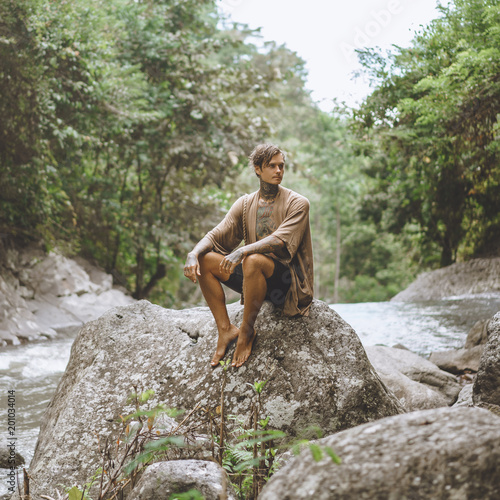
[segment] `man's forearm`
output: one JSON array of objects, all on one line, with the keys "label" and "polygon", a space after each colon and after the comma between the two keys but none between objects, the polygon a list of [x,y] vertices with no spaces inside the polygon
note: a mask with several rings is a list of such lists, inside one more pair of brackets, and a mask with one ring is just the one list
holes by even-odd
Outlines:
[{"label": "man's forearm", "polygon": [[284,257],[287,255],[287,251],[285,243],[279,238],[271,234],[263,239],[251,244],[245,246],[241,248],[244,257],[245,256],[256,253],[261,254],[267,254],[272,253],[280,257]]},{"label": "man's forearm", "polygon": [[209,238],[205,236],[205,237],[197,243],[191,252],[188,253],[193,254],[197,257],[206,253],[212,250],[213,246],[212,242]]}]

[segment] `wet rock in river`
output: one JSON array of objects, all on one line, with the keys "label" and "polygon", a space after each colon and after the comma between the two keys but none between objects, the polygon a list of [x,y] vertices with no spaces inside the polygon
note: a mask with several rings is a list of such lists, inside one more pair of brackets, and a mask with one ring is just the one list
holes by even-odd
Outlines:
[{"label": "wet rock in river", "polygon": [[477,345],[471,348],[454,349],[443,351],[432,352],[428,359],[442,370],[458,375],[469,372],[477,372],[484,347],[483,345]]},{"label": "wet rock in river", "polygon": [[462,388],[454,376],[440,369],[434,364],[422,357],[406,349],[383,346],[367,346],[366,351],[370,361],[388,388],[392,390],[406,409],[408,411],[446,406],[453,404]]},{"label": "wet rock in river", "polygon": [[8,440],[4,440],[2,447],[0,447],[0,469],[9,469],[13,467],[17,468],[25,464],[25,459],[21,454],[14,450],[9,449],[8,444]]}]

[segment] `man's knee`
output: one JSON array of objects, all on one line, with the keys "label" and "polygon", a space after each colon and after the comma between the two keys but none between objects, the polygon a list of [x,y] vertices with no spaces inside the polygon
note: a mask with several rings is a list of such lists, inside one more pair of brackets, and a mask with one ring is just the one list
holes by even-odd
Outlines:
[{"label": "man's knee", "polygon": [[243,263],[242,261],[243,274],[247,276],[252,274],[259,273],[263,273],[266,278],[269,278],[272,274],[274,270],[274,263],[271,258],[261,254],[250,254],[244,258]]},{"label": "man's knee", "polygon": [[230,274],[226,272],[222,272],[220,269],[220,263],[223,259],[223,255],[215,252],[209,252],[199,257],[201,276],[212,275],[220,281],[226,281],[230,278]]},{"label": "man's knee", "polygon": [[199,256],[198,260],[201,268],[201,272],[209,272],[218,269],[219,264],[222,259],[222,255],[218,254],[215,252],[209,252]]}]

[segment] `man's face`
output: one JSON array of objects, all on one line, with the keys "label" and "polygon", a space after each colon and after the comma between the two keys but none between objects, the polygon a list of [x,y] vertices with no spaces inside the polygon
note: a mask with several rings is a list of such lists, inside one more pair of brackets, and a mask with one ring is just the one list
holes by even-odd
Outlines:
[{"label": "man's face", "polygon": [[266,182],[270,184],[279,185],[282,181],[284,173],[285,165],[283,155],[280,153],[273,156],[270,161],[261,168],[259,167],[255,167],[255,171],[262,181]]}]

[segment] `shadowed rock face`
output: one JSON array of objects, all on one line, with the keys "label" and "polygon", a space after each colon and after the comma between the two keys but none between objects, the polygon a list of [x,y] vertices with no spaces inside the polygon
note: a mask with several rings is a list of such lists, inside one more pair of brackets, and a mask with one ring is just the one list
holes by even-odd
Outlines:
[{"label": "shadowed rock face", "polygon": [[19,251],[12,249],[2,252],[2,246],[0,241],[0,346],[10,344],[17,345],[22,342],[56,337],[59,332],[77,331],[85,322],[95,319],[112,307],[127,305],[135,301],[118,289],[113,288],[111,275],[106,274],[82,259],[73,260],[52,252],[47,254],[37,247],[30,247]]},{"label": "shadowed rock face", "polygon": [[496,412],[500,414],[500,311],[491,320],[488,325],[488,341],[485,346],[482,354],[476,379],[473,388],[473,400],[476,405],[494,405],[496,408]]},{"label": "shadowed rock face", "polygon": [[342,460],[341,465],[336,465],[327,457],[316,463],[309,450],[305,450],[272,477],[259,496],[259,500],[331,500],[365,500],[433,499],[448,500],[471,499],[494,500],[500,498],[500,418],[484,409],[474,408],[439,408],[390,417],[341,432],[318,441],[320,445],[331,447]]},{"label": "shadowed rock face", "polygon": [[[135,384],[139,390],[153,389],[156,395],[148,403],[152,407],[161,402],[171,407],[189,410],[198,405],[214,407],[220,404],[220,390],[223,370],[219,367],[213,370],[209,363],[215,349],[217,333],[209,308],[198,308],[180,311],[164,309],[142,300],[130,306],[110,310],[98,320],[88,323],[80,332],[73,346],[69,364],[44,417],[30,473],[33,478],[33,494],[53,494],[56,485],[82,483],[100,466],[95,434],[102,440],[117,431],[119,415],[126,415],[134,411],[126,399]],[[266,302],[256,322],[257,338],[252,355],[241,369],[228,369],[225,394],[226,414],[247,417],[255,397],[252,386],[255,381],[267,380],[262,399],[264,414],[270,416],[270,426],[293,435],[311,425],[317,425],[327,434],[404,411],[392,393],[387,390],[372,367],[354,330],[324,303],[315,300],[308,318],[285,318]],[[242,306],[235,304],[229,307],[232,323],[241,324]],[[228,357],[235,350],[231,347]]]}]

